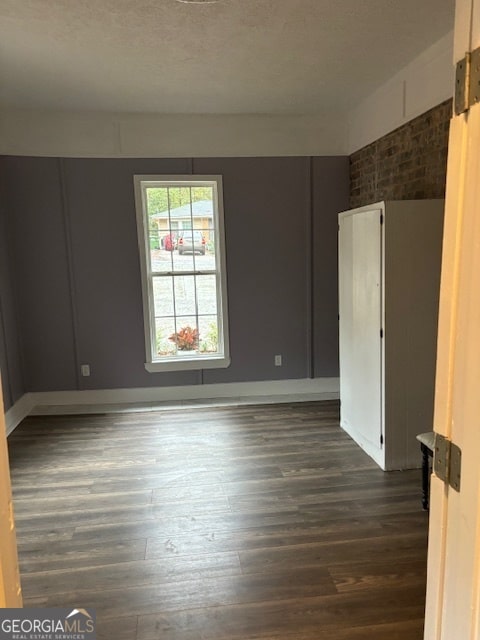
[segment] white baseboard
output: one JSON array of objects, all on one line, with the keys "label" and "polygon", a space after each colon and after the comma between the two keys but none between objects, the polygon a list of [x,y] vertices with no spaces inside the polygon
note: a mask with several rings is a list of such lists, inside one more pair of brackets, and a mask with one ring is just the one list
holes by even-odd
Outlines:
[{"label": "white baseboard", "polygon": [[171,406],[190,405],[196,401],[201,404],[257,404],[327,400],[339,398],[339,378],[319,378],[272,381],[250,382],[187,386],[79,391],[35,392],[24,394],[5,414],[6,432],[9,436],[22,420],[29,415],[39,415],[77,413],[90,413],[139,409],[145,410]]},{"label": "white baseboard", "polygon": [[46,392],[31,393],[32,405],[31,415],[70,413],[95,413],[101,411],[118,411],[135,408],[134,404],[141,405],[142,410],[148,409],[148,404],[153,409],[166,404],[186,405],[196,401],[200,403],[213,403],[248,404],[339,399],[339,378],[318,378],[274,381],[248,382],[185,386],[144,388]]},{"label": "white baseboard", "polygon": [[6,435],[10,435],[13,431],[27,415],[29,415],[35,404],[33,398],[33,394],[26,393],[5,413]]},{"label": "white baseboard", "polygon": [[363,435],[350,425],[345,423],[345,421],[340,418],[340,427],[364,450],[378,465],[382,470],[386,471],[385,458],[385,452],[383,447],[379,448],[374,446],[371,442],[366,439]]}]

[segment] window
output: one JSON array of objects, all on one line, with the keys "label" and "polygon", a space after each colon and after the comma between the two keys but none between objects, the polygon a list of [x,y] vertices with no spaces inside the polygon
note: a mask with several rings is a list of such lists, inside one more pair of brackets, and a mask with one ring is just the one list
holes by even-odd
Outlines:
[{"label": "window", "polygon": [[141,263],[147,371],[158,371],[226,367],[230,364],[228,342],[224,230],[223,221],[222,182],[220,176],[135,176],[135,189],[138,233]]}]

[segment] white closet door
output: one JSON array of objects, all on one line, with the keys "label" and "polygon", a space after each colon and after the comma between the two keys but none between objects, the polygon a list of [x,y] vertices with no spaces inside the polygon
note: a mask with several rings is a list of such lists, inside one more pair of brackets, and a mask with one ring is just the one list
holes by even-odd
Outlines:
[{"label": "white closet door", "polygon": [[354,214],[344,213],[339,218],[339,300],[341,419],[342,427],[348,432],[383,466],[381,438],[382,427],[382,341],[380,333],[382,314],[382,268],[381,211],[377,209],[358,212]]}]

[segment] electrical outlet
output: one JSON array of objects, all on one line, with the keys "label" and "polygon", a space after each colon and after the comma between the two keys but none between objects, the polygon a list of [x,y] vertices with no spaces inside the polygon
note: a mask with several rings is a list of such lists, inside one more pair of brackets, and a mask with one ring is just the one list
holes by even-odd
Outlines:
[{"label": "electrical outlet", "polygon": [[86,377],[90,376],[90,365],[88,364],[85,364],[81,365],[81,372],[82,376]]},{"label": "electrical outlet", "polygon": [[274,360],[275,367],[276,366],[282,366],[282,355],[275,355]]}]

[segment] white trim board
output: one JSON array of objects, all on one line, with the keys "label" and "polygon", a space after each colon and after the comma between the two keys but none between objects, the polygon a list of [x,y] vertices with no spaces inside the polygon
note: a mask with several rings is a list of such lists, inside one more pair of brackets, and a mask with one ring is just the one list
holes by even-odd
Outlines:
[{"label": "white trim board", "polygon": [[11,434],[21,421],[30,414],[35,404],[31,393],[26,393],[5,413],[6,433],[7,436]]},{"label": "white trim board", "polygon": [[339,398],[339,378],[318,378],[275,381],[250,382],[187,386],[122,389],[110,389],[79,391],[34,392],[25,394],[7,413],[7,436],[28,415],[43,415],[155,410],[174,408],[179,406],[257,404],[330,400]]},{"label": "white trim board", "polygon": [[453,50],[453,30],[429,47],[369,96],[352,108],[347,117],[348,140],[346,149],[349,155],[375,141],[446,100],[452,97],[454,82],[454,68],[452,64]]},{"label": "white trim board", "polygon": [[307,115],[257,115],[253,114],[223,115],[190,115],[61,111],[14,109],[0,109],[0,155],[63,157],[97,157],[116,158],[128,157],[151,158],[300,156],[345,155],[347,144],[344,118],[336,112]]}]

